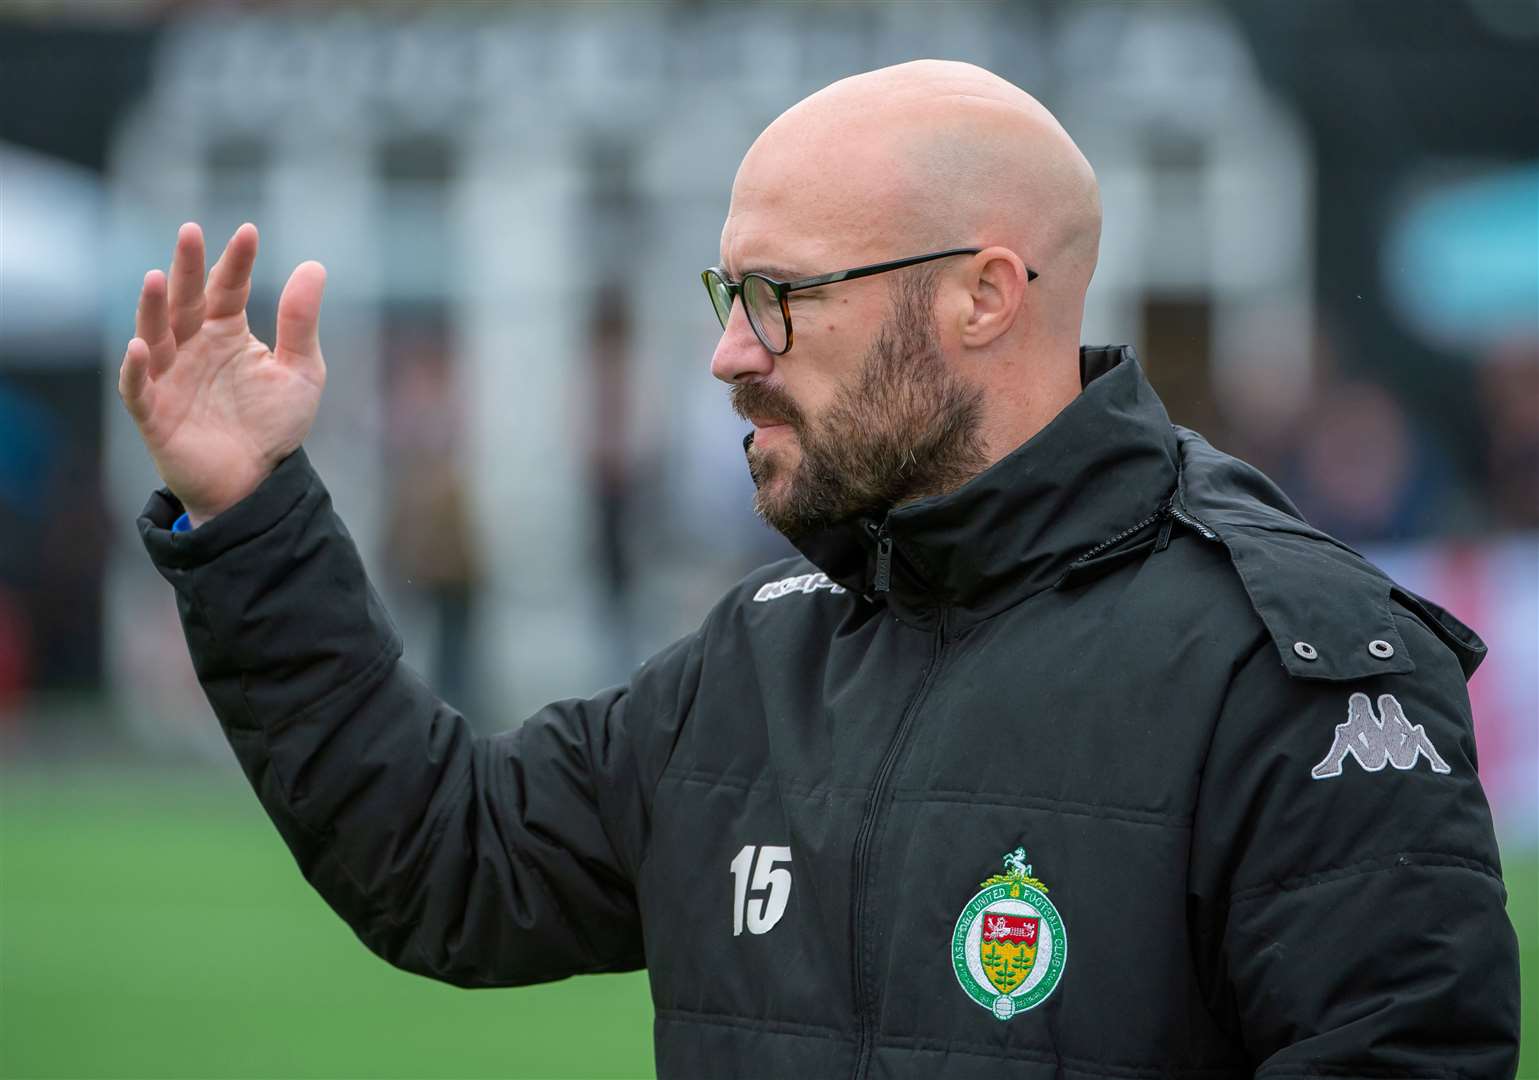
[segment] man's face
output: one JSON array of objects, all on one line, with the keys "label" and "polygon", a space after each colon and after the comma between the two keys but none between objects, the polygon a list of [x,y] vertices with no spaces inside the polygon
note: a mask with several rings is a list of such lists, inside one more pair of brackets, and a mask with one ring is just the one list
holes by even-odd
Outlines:
[{"label": "man's face", "polygon": [[[791,539],[858,515],[878,515],[898,503],[956,487],[986,464],[980,434],[981,393],[947,368],[934,323],[935,273],[927,266],[898,270],[864,300],[881,303],[879,322],[859,340],[844,339],[838,352],[817,331],[836,331],[839,326],[811,318],[796,324],[797,308],[792,303],[797,346],[781,357],[771,357],[772,370],[732,381],[732,408],[756,427],[746,453],[757,491],[754,508],[768,523]],[[821,372],[802,372],[801,363],[822,364]]]},{"label": "man's face", "polygon": [[[982,395],[955,367],[956,331],[937,313],[946,311],[954,266],[923,265],[791,293],[792,347],[774,356],[755,337],[740,301],[734,305],[712,361],[712,374],[732,386],[732,406],[755,426],[747,460],[757,487],[755,508],[768,523],[792,539],[858,515],[879,515],[899,503],[955,487],[987,464],[981,433]],[[785,281],[922,253],[956,241],[934,242],[931,202],[905,169],[896,168],[887,126],[857,124],[862,111],[842,109],[784,117],[757,139],[739,168],[721,238],[720,264],[733,281],[754,270]]]},{"label": "man's face", "polygon": [[[875,515],[917,498],[951,491],[1029,438],[1079,392],[1078,325],[1100,234],[1099,195],[1092,169],[1050,113],[1020,89],[970,65],[921,60],[841,80],[791,106],[759,134],[739,164],[722,233],[719,264],[729,281],[757,272],[783,282],[958,247],[977,248],[975,254],[788,294],[793,335],[789,351],[775,356],[758,341],[739,301],[733,304],[711,364],[714,376],[732,385],[733,406],[756,426],[748,453],[760,514],[791,538],[856,515]],[[1042,280],[1025,266],[1021,251],[1052,263]]]}]

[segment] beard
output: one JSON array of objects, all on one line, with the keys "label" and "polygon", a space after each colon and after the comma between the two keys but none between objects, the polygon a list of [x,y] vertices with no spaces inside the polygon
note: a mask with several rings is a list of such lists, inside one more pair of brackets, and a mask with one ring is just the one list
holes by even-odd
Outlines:
[{"label": "beard", "polygon": [[946,368],[933,322],[934,275],[921,272],[903,276],[893,287],[893,311],[878,331],[854,378],[837,392],[832,403],[816,417],[808,417],[784,391],[764,383],[735,383],[730,390],[733,408],[741,416],[784,422],[794,431],[802,455],[793,468],[778,452],[747,445],[748,465],[757,489],[754,507],[761,519],[792,540],[860,516],[877,515],[912,500],[955,490],[988,465],[980,433],[983,393]]}]

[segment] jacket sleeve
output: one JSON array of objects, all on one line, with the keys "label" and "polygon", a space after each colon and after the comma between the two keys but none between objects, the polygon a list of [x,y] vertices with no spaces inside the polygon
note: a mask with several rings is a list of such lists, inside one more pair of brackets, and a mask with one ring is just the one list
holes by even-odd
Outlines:
[{"label": "jacket sleeve", "polygon": [[481,739],[401,661],[402,647],[321,482],[299,450],[246,500],[190,533],[168,531],[180,508],[166,492],[155,493],[138,525],[156,567],[173,585],[195,669],[242,768],[309,881],[373,951],[402,968],[464,986],[520,985],[581,973],[634,969],[645,964],[634,881],[645,848],[651,792],[692,698],[699,657],[694,639],[685,639],[643,666],[630,685],[591,698],[553,703],[512,731]]},{"label": "jacket sleeve", "polygon": [[1195,820],[1191,869],[1193,935],[1211,1009],[1238,1032],[1263,1079],[1301,1076],[1502,1078],[1515,1074],[1519,1023],[1517,945],[1509,918],[1490,813],[1477,775],[1470,706],[1462,672],[1453,654],[1417,619],[1397,607],[1395,618],[1416,670],[1349,682],[1304,681],[1286,675],[1270,638],[1240,666],[1232,683],[1206,761]]}]

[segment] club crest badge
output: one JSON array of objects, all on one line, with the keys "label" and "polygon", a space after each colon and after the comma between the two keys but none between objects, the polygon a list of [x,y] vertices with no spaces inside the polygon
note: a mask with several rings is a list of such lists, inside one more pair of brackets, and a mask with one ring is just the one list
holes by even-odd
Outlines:
[{"label": "club crest badge", "polygon": [[952,941],[953,969],[962,988],[970,998],[1003,1022],[1037,1006],[1054,992],[1063,976],[1067,957],[1067,938],[1062,918],[1047,896],[1047,885],[1032,875],[1033,867],[1025,861],[1025,850],[1019,847],[1003,857],[1005,872],[987,878],[964,908],[956,924]]}]

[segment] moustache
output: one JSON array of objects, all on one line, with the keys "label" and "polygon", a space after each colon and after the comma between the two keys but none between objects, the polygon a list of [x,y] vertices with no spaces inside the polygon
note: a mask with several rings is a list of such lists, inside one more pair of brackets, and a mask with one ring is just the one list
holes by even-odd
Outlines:
[{"label": "moustache", "polygon": [[730,389],[730,403],[735,413],[747,422],[764,421],[787,424],[799,433],[802,429],[803,415],[796,403],[783,391],[764,382],[734,383]]}]

